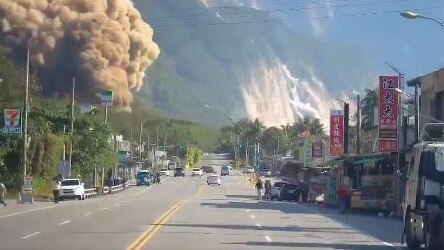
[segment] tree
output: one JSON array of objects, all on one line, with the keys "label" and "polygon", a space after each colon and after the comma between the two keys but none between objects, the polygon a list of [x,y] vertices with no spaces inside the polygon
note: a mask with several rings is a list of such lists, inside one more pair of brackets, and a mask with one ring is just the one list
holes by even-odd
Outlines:
[{"label": "tree", "polygon": [[308,130],[309,131],[311,135],[315,135],[325,139],[326,135],[323,125],[321,124],[319,119],[312,119],[308,117],[304,117],[303,119],[300,119],[294,123],[291,129],[292,136],[294,139],[301,133]]},{"label": "tree", "polygon": [[378,94],[376,89],[365,89],[365,95],[361,102],[361,106],[362,120],[361,124],[362,129],[367,131],[371,130],[375,128],[374,123],[374,111],[378,104]]},{"label": "tree", "polygon": [[[264,150],[269,154],[277,153],[280,154],[284,154],[289,148],[289,144],[287,138],[286,138],[284,130],[276,127],[272,127],[265,129],[260,139],[260,143],[263,150]],[[279,150],[278,147],[278,142],[279,144]]]}]

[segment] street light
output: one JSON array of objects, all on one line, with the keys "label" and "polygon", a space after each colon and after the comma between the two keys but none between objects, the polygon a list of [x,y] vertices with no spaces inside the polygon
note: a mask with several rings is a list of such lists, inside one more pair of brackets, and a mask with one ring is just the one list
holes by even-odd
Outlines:
[{"label": "street light", "polygon": [[437,23],[443,27],[444,29],[444,24],[443,22],[431,17],[425,16],[421,14],[416,13],[409,11],[404,11],[406,12],[401,12],[400,15],[405,18],[410,19],[414,19],[419,18],[431,20]]}]

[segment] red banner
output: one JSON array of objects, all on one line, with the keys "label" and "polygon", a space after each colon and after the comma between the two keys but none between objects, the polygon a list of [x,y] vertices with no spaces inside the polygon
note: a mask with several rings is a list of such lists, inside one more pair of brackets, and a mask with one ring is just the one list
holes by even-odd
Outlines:
[{"label": "red banner", "polygon": [[399,80],[398,76],[380,76],[379,79],[379,150],[382,152],[398,152],[398,129],[399,99],[399,94],[397,90],[399,87]]},{"label": "red banner", "polygon": [[333,156],[340,156],[344,154],[344,114],[342,110],[333,110],[331,111],[330,122],[330,154]]}]

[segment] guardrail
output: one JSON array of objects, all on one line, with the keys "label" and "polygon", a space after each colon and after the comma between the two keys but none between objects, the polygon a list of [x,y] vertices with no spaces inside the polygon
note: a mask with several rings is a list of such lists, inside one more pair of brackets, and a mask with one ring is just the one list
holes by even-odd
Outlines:
[{"label": "guardrail", "polygon": [[112,186],[110,190],[111,193],[115,193],[123,189],[123,184],[119,184],[121,185]]},{"label": "guardrail", "polygon": [[97,188],[92,188],[88,189],[83,190],[85,191],[84,194],[85,198],[89,198],[93,197],[97,195]]}]

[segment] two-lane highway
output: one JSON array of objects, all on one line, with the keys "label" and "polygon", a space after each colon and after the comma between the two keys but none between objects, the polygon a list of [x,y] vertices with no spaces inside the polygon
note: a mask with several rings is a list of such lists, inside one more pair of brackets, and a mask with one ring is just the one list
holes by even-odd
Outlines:
[{"label": "two-lane highway", "polygon": [[[336,211],[292,202],[262,201],[257,200],[254,188],[241,176],[223,176],[221,186],[207,186],[204,177],[188,177],[169,178],[162,184],[152,187],[133,187],[119,194],[82,201],[68,201],[46,208],[0,217],[0,249],[225,249],[286,249],[290,248],[305,249],[397,249],[402,222],[392,219],[358,215],[339,215]],[[221,157],[206,160],[203,164],[215,166],[228,163]]]}]

